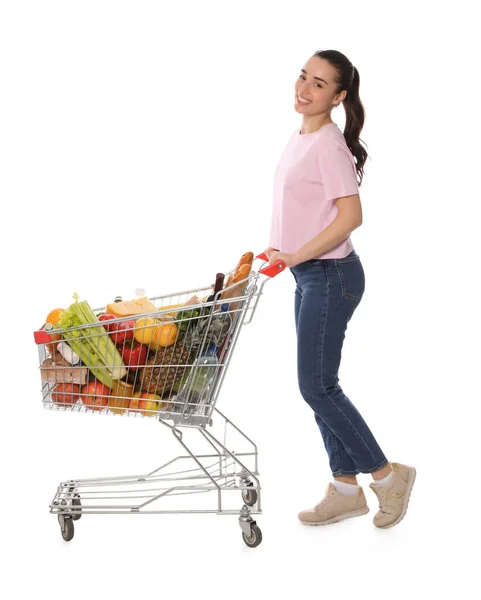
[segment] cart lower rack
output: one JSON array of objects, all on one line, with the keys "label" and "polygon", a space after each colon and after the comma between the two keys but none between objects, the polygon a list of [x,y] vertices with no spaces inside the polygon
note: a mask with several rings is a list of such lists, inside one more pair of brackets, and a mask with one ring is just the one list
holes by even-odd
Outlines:
[{"label": "cart lower rack", "polygon": [[[48,324],[34,334],[39,350],[43,403],[47,409],[142,418],[154,418],[172,433],[185,452],[148,473],[124,476],[61,481],[50,505],[50,512],[57,515],[63,539],[70,542],[74,535],[74,522],[86,514],[143,514],[206,513],[238,515],[244,542],[250,547],[259,546],[263,536],[253,516],[261,513],[261,488],[259,480],[257,446],[238,427],[216,408],[217,399],[242,327],[252,321],[265,282],[286,268],[281,260],[258,271],[252,269],[252,254],[246,276],[240,281],[232,278],[238,270],[230,272],[226,287],[219,289],[212,286],[149,299],[152,311],[127,317],[106,316],[105,309],[97,309],[88,323],[66,327],[66,317],[53,327]],[[204,451],[199,454],[185,438],[193,430],[204,445]],[[139,349],[137,363],[131,360],[133,347]],[[192,508],[189,503],[194,494],[198,499],[198,507]],[[93,312],[80,304],[73,307],[75,311]],[[210,429],[214,423],[222,428],[216,436]],[[229,449],[232,437],[236,438],[236,450]],[[268,256],[261,254],[257,258],[266,261]],[[241,509],[235,507],[240,495]]]}]

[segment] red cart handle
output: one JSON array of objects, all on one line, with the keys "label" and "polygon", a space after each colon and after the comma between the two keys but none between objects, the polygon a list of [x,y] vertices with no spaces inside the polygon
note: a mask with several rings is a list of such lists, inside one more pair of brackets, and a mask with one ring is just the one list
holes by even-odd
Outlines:
[{"label": "red cart handle", "polygon": [[[266,275],[272,278],[276,276],[286,268],[286,264],[281,260],[279,260],[260,270],[259,269],[259,273]],[[270,261],[268,257],[264,252],[256,256],[256,258],[266,261]]]}]

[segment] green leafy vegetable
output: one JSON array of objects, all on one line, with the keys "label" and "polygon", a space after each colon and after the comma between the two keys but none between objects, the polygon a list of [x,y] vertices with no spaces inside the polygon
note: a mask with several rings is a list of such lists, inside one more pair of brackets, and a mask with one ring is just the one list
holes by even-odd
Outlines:
[{"label": "green leafy vegetable", "polygon": [[201,308],[197,308],[195,309],[188,309],[178,312],[176,318],[176,322],[180,331],[186,331],[188,328],[191,321],[193,322],[193,326],[196,326],[199,320],[195,318],[201,314]]},{"label": "green leafy vegetable", "polygon": [[127,369],[117,348],[105,329],[98,320],[87,301],[79,301],[78,294],[73,295],[75,301],[62,313],[58,324],[63,330],[63,337],[80,357],[83,362],[99,381],[111,388],[116,382],[127,374]]}]

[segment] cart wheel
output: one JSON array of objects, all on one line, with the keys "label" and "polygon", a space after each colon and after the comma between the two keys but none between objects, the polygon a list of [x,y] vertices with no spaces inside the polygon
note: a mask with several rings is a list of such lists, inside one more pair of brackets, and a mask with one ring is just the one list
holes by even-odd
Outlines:
[{"label": "cart wheel", "polygon": [[[258,499],[258,495],[256,490],[243,490],[242,493],[242,498],[244,502],[247,506],[254,506],[256,503]],[[246,485],[252,488],[253,484],[254,483],[250,482]]]},{"label": "cart wheel", "polygon": [[248,537],[243,531],[242,535],[243,539],[247,546],[253,548],[258,546],[262,541],[262,534],[260,528],[256,524],[252,524],[250,530],[250,534]]},{"label": "cart wheel", "polygon": [[61,525],[61,532],[62,538],[66,541],[71,541],[74,536],[74,526],[73,521],[71,518],[67,517],[65,518],[64,519],[64,523],[63,528]]},{"label": "cart wheel", "polygon": [[[81,507],[80,495],[78,494],[74,494],[74,496],[72,500],[72,506],[76,506]],[[77,513],[72,515],[72,520],[75,521],[79,520],[82,516],[81,513]]]}]

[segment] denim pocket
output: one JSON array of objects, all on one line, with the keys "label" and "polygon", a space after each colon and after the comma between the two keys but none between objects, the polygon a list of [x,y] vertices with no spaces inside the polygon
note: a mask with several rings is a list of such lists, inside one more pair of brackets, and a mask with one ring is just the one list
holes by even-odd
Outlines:
[{"label": "denim pocket", "polygon": [[355,301],[360,301],[365,289],[365,276],[361,261],[358,255],[350,256],[341,259],[335,259],[335,265],[339,277],[341,289],[341,294],[344,298]]}]

